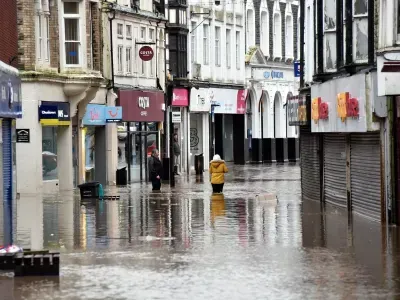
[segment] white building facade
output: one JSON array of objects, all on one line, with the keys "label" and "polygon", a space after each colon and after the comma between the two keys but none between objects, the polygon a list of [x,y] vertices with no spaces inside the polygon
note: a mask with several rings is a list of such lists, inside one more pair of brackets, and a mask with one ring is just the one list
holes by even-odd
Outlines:
[{"label": "white building facade", "polygon": [[225,160],[241,164],[245,162],[244,152],[245,132],[245,101],[246,97],[244,60],[245,56],[245,24],[244,1],[231,1],[225,4],[217,5],[212,1],[190,1],[187,13],[189,18],[188,65],[189,79],[191,83],[189,114],[190,134],[190,165],[194,166],[194,155],[203,154],[206,168],[214,153],[221,155]]},{"label": "white building facade", "polygon": [[289,126],[290,108],[287,101],[298,94],[299,80],[294,71],[294,62],[299,61],[299,5],[298,1],[281,1],[253,0],[246,3],[246,79],[249,92],[246,105],[247,109],[246,116],[247,162],[276,162],[295,161],[299,159],[298,142],[298,128]]}]

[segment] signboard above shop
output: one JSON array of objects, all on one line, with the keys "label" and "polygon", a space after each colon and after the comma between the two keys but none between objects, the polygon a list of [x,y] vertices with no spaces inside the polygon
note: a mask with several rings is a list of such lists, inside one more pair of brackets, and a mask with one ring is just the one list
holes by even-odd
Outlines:
[{"label": "signboard above shop", "polygon": [[96,104],[88,104],[86,110],[85,114],[82,120],[82,124],[86,126],[103,126],[107,123],[113,123],[122,121],[122,107],[114,106],[108,106]]},{"label": "signboard above shop", "polygon": [[172,101],[172,106],[176,106],[185,107],[189,105],[189,94],[187,89],[185,88],[175,88],[174,90],[173,88]]},{"label": "signboard above shop", "polygon": [[149,46],[144,46],[139,49],[139,57],[144,61],[149,61],[154,57],[154,53],[153,49]]},{"label": "signboard above shop", "polygon": [[123,109],[122,113],[122,117],[123,121],[130,122],[164,122],[164,110],[165,106],[164,97],[164,93],[160,91],[150,91],[128,90],[119,90],[117,102]]},{"label": "signboard above shop", "polygon": [[22,116],[21,86],[21,80],[18,75],[18,70],[12,67],[11,67],[0,61],[0,118],[21,118]]},{"label": "signboard above shop", "polygon": [[62,102],[42,101],[38,109],[38,114],[39,122],[44,126],[68,126],[71,124],[70,111],[70,104],[67,102]]}]

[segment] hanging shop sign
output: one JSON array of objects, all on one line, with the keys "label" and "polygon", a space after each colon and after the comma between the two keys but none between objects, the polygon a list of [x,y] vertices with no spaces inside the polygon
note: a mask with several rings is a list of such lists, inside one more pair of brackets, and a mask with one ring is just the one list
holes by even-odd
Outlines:
[{"label": "hanging shop sign", "polygon": [[181,112],[179,111],[173,111],[172,114],[172,123],[181,123]]},{"label": "hanging shop sign", "polygon": [[105,105],[93,104],[88,104],[86,108],[86,111],[84,116],[82,120],[82,124],[86,126],[103,126],[106,124],[105,111]]},{"label": "hanging shop sign", "polygon": [[117,123],[122,121],[122,107],[118,106],[106,106],[105,109],[105,113],[106,123]]},{"label": "hanging shop sign", "polygon": [[71,124],[70,111],[70,104],[67,102],[59,102],[43,101],[39,107],[39,122],[44,126],[68,126]]},{"label": "hanging shop sign", "polygon": [[308,121],[307,114],[307,105],[306,97],[302,95],[298,96],[296,96],[288,97],[288,101],[287,105],[288,112],[289,126],[302,126],[307,125]]},{"label": "hanging shop sign", "polygon": [[327,120],[329,116],[329,108],[328,103],[322,101],[321,97],[317,97],[317,98],[312,99],[311,110],[311,117],[313,121],[314,119],[315,124],[317,124],[319,120]]},{"label": "hanging shop sign", "polygon": [[85,114],[82,120],[82,124],[86,126],[103,126],[107,123],[114,123],[122,121],[122,107],[114,106],[108,106],[96,104],[88,104],[86,110]]},{"label": "hanging shop sign", "polygon": [[0,61],[0,118],[22,118],[22,112],[21,89],[21,80],[17,69],[11,67]]},{"label": "hanging shop sign", "polygon": [[172,106],[187,107],[189,104],[189,94],[187,89],[185,88],[175,88],[174,90],[173,88],[172,101]]},{"label": "hanging shop sign", "polygon": [[164,107],[165,109],[164,93],[159,91],[149,91],[127,90],[119,90],[118,97],[117,101],[118,105],[122,107],[122,120],[128,122],[164,122]]},{"label": "hanging shop sign", "polygon": [[154,53],[153,49],[149,46],[144,46],[139,49],[139,57],[144,61],[149,61],[154,57]]},{"label": "hanging shop sign", "polygon": [[16,129],[16,142],[19,143],[30,143],[30,129]]},{"label": "hanging shop sign", "polygon": [[239,90],[237,93],[237,114],[244,114],[246,111],[246,102],[248,94],[248,90]]}]

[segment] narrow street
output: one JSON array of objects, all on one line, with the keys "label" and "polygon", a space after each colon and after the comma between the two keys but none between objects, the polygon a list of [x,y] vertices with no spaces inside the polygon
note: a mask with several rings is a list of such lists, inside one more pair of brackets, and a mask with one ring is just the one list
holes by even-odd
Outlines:
[{"label": "narrow street", "polygon": [[348,218],[347,213],[328,206],[323,208],[318,201],[301,202],[299,165],[246,166],[230,166],[223,195],[212,195],[206,172],[203,180],[192,175],[188,181],[186,177],[177,178],[176,188],[172,190],[165,184],[161,193],[152,193],[150,185],[136,184],[115,190],[106,190],[106,194],[117,194],[121,196],[120,201],[80,202],[79,195],[48,195],[41,198],[22,197],[17,202],[17,209],[15,243],[24,247],[52,249],[61,251],[61,278],[13,278],[12,274],[0,273],[0,299],[260,299],[397,299],[400,293],[397,271],[400,235],[397,229],[381,227],[379,223],[355,216]]}]

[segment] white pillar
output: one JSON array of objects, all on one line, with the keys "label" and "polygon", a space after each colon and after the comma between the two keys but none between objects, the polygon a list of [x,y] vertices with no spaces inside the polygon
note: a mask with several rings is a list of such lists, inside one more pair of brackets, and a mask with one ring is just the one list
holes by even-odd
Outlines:
[{"label": "white pillar", "polygon": [[[118,165],[118,149],[117,124],[111,123],[106,125],[106,136],[107,150],[106,154],[107,168],[107,185],[116,185],[116,172]],[[115,102],[117,95],[110,91],[107,98],[107,106],[115,106]]]},{"label": "white pillar", "polygon": [[73,190],[73,166],[72,143],[72,126],[58,126],[57,135],[57,165],[59,184],[59,191]]},{"label": "white pillar", "polygon": [[22,83],[22,110],[23,118],[16,120],[16,129],[30,129],[30,143],[17,143],[16,146],[17,174],[17,192],[23,194],[34,194],[41,191],[43,179],[42,170],[42,127],[38,119],[38,102],[35,97],[36,89],[36,85],[32,83]]}]

